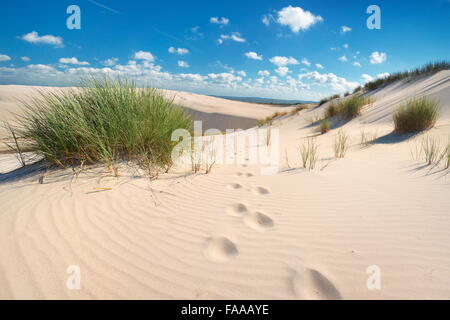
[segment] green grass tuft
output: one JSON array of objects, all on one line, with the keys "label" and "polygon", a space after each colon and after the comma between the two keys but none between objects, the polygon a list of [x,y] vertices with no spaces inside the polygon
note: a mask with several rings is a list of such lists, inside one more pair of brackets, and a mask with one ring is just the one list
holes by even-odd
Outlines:
[{"label": "green grass tuft", "polygon": [[394,82],[398,80],[406,79],[410,79],[424,74],[430,74],[438,72],[444,70],[450,70],[450,62],[446,61],[439,61],[435,62],[429,63],[423,66],[409,71],[403,72],[398,72],[390,75],[386,77],[374,80],[365,84],[364,89],[368,91],[374,90]]},{"label": "green grass tuft", "polygon": [[41,91],[39,97],[26,106],[24,115],[16,119],[16,126],[11,130],[22,142],[21,148],[42,156],[50,162],[61,166],[102,163],[109,168],[114,168],[116,162],[123,160],[134,161],[146,169],[157,171],[172,165],[171,152],[176,142],[171,141],[171,135],[173,131],[180,128],[191,130],[191,119],[182,108],[175,106],[173,101],[167,99],[156,89],[148,87],[138,89],[134,81],[126,80],[113,80],[106,78],[99,80],[91,78],[84,81],[81,88],[58,92],[46,93]]},{"label": "green grass tuft", "polygon": [[422,98],[412,99],[401,105],[394,114],[395,131],[399,133],[418,132],[428,129],[434,126],[438,117],[438,102],[424,97]]}]

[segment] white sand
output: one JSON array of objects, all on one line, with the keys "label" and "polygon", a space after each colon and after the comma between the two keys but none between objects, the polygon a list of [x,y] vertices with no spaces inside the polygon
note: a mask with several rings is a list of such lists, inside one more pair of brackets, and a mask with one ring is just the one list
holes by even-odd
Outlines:
[{"label": "white sand", "polygon": [[[440,137],[444,143],[450,134],[450,72],[446,71],[411,83],[394,84],[375,93],[376,103],[357,118],[342,127],[350,137],[351,147],[344,159],[334,159],[332,143],[338,129],[317,137],[320,159],[317,168],[310,172],[302,169],[297,149],[305,137],[316,133],[306,120],[327,106],[276,121],[273,126],[280,128],[280,155],[282,162],[280,173],[272,176],[262,176],[257,165],[216,165],[209,175],[201,174],[192,175],[176,170],[151,183],[146,179],[124,175],[119,178],[98,175],[99,169],[84,173],[71,183],[72,171],[58,171],[47,175],[41,185],[36,174],[24,175],[22,169],[0,176],[0,298],[42,299],[47,298],[76,299],[81,298],[220,299],[450,299],[450,219],[449,174],[441,167],[430,168],[410,156],[410,146],[421,141],[422,135],[409,139],[392,135],[391,113],[401,100],[420,94],[441,98],[441,116],[437,125],[425,134]],[[69,265],[78,265],[81,271],[81,290],[68,290],[66,284]],[[381,269],[381,290],[369,290],[366,285],[368,267],[374,265]],[[379,141],[366,149],[359,146],[360,130],[364,127],[366,132],[377,133]],[[246,111],[234,107],[236,102],[217,99],[217,114],[236,108],[234,115],[245,117]],[[0,157],[0,172],[6,172],[17,166],[12,154]],[[191,96],[201,102],[201,96],[185,94],[186,101]],[[4,100],[5,88],[1,87],[0,102]]]}]

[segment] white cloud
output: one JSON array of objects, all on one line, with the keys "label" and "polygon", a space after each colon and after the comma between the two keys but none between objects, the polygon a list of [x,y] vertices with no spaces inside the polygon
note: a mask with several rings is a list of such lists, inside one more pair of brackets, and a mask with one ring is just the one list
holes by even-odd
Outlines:
[{"label": "white cloud", "polygon": [[264,25],[269,26],[270,24],[270,20],[273,19],[272,15],[264,15],[262,19],[263,20],[261,20]]},{"label": "white cloud", "polygon": [[375,79],[371,76],[367,74],[362,74],[361,76],[365,83],[369,82]]},{"label": "white cloud", "polygon": [[310,62],[305,58],[304,57],[301,61],[301,63],[307,66],[311,66],[311,62]]},{"label": "white cloud", "polygon": [[260,70],[259,72],[258,70],[258,75],[265,77],[263,76],[269,76],[270,74],[270,72],[266,70]]},{"label": "white cloud", "polygon": [[315,66],[319,69],[324,69],[324,66],[321,64],[315,64]]},{"label": "white cloud", "polygon": [[189,52],[189,50],[184,48],[179,48],[169,47],[168,52],[174,54],[182,55],[190,53]]},{"label": "white cloud", "polygon": [[228,71],[216,74],[212,73],[207,75],[186,73],[174,73],[162,71],[162,67],[143,59],[136,60],[132,59],[125,64],[118,64],[108,67],[94,67],[74,65],[63,68],[63,64],[49,65],[36,64],[22,67],[0,67],[0,82],[33,85],[43,85],[60,86],[64,85],[75,86],[79,84],[80,77],[91,75],[101,77],[105,75],[113,77],[133,77],[138,85],[144,85],[150,82],[155,87],[214,95],[242,95],[292,99],[316,100],[323,96],[323,92],[305,90],[308,86],[289,76],[282,78],[274,77],[270,79],[270,73],[266,70],[261,70],[266,78],[248,78],[244,71]]},{"label": "white cloud", "polygon": [[282,67],[290,64],[295,65],[299,64],[299,63],[295,58],[291,57],[277,56],[273,56],[269,61],[275,65],[279,67]]},{"label": "white cloud", "polygon": [[218,38],[218,43],[221,44],[222,44],[224,40],[231,40],[237,42],[246,42],[246,39],[242,37],[240,33],[238,32],[234,32],[229,35],[221,35],[219,40]]},{"label": "white cloud", "polygon": [[36,65],[31,64],[33,65],[28,65],[27,68],[39,72],[46,73],[55,71],[56,69],[50,66],[41,64],[34,64]]},{"label": "white cloud", "polygon": [[210,19],[210,23],[222,25],[228,25],[229,21],[229,19],[224,17],[218,18],[220,17],[211,17]]},{"label": "white cloud", "polygon": [[282,25],[287,26],[295,33],[297,33],[301,30],[306,30],[313,25],[318,22],[324,21],[322,17],[313,15],[310,11],[306,11],[299,7],[288,6],[282,9],[278,12],[278,17],[277,22]]},{"label": "white cloud", "polygon": [[362,74],[361,76],[365,83],[372,81],[376,79],[384,78],[389,76],[391,74],[387,72],[383,73],[381,73],[376,75],[376,77],[371,76],[368,74]]},{"label": "white cloud", "polygon": [[236,76],[230,73],[221,73],[217,74],[211,73],[207,75],[209,76],[208,77],[213,83],[226,84],[230,84],[234,82],[238,82],[242,81],[242,78],[240,76]]},{"label": "white cloud", "polygon": [[189,66],[190,65],[186,62],[181,60],[177,62],[177,65],[180,67],[184,68],[188,68]]},{"label": "white cloud", "polygon": [[348,61],[348,59],[345,55],[340,57],[339,56],[339,60],[342,62],[344,62]]},{"label": "white cloud", "polygon": [[341,28],[341,32],[344,33],[352,31],[352,28],[351,28],[347,26],[342,26]]},{"label": "white cloud", "polygon": [[73,58],[61,58],[60,57],[59,62],[65,64],[82,65],[89,65],[89,62],[84,61],[80,61],[75,57],[71,57]]},{"label": "white cloud", "polygon": [[145,60],[149,62],[153,62],[155,59],[153,55],[149,52],[141,51],[139,51],[134,54],[134,59],[141,60]]},{"label": "white cloud", "polygon": [[178,74],[177,77],[182,80],[195,81],[200,82],[204,81],[207,77],[203,76],[199,74]]},{"label": "white cloud", "polygon": [[387,59],[387,54],[383,52],[380,52],[376,51],[372,53],[370,57],[371,58],[370,61],[371,64],[379,64],[384,63]]},{"label": "white cloud", "polygon": [[245,55],[247,57],[250,59],[259,60],[263,60],[263,59],[262,55],[259,55],[255,52],[246,52]]},{"label": "white cloud", "polygon": [[377,78],[385,78],[389,76],[391,74],[387,72],[386,72],[384,73],[377,74]]},{"label": "white cloud", "polygon": [[30,58],[26,56],[22,56],[20,59],[25,62],[27,62],[31,61],[31,58]]},{"label": "white cloud", "polygon": [[353,64],[352,65],[356,67],[361,67],[361,64],[358,62],[353,62]]},{"label": "white cloud", "polygon": [[270,82],[273,84],[277,84],[278,82],[278,77],[274,76],[270,77]]},{"label": "white cloud", "polygon": [[286,74],[290,73],[290,71],[288,67],[280,67],[275,70],[275,71],[278,75],[282,77],[288,75]]},{"label": "white cloud", "polygon": [[349,45],[348,44],[344,44],[343,47],[347,49],[348,47],[349,49]]},{"label": "white cloud", "polygon": [[117,64],[118,60],[118,58],[111,58],[107,59],[101,62],[105,66],[113,66]]},{"label": "white cloud", "polygon": [[336,91],[343,92],[356,88],[360,84],[358,82],[354,82],[348,81],[343,77],[339,77],[333,73],[321,74],[317,71],[313,71],[308,73],[299,75],[299,79],[303,79],[303,78],[312,80],[317,83],[323,85],[329,85],[332,89]]},{"label": "white cloud", "polygon": [[38,32],[34,31],[31,32],[20,37],[22,40],[35,44],[48,44],[53,45],[56,47],[62,47],[63,45],[63,38],[62,38],[58,36],[49,35],[39,36]]},{"label": "white cloud", "polygon": [[2,54],[0,54],[0,62],[7,61],[11,60],[11,59],[8,55]]}]

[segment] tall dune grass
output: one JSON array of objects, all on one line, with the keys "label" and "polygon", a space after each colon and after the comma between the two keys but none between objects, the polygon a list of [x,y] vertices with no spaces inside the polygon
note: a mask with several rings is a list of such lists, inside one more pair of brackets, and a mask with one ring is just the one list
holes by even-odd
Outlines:
[{"label": "tall dune grass", "polygon": [[361,114],[361,111],[364,105],[372,103],[372,98],[366,97],[360,95],[356,95],[346,99],[342,101],[336,102],[331,103],[327,108],[324,115],[327,119],[336,116],[338,116],[344,119],[351,119]]},{"label": "tall dune grass", "polygon": [[395,126],[395,131],[399,133],[418,132],[428,129],[434,126],[438,117],[438,101],[423,97],[421,98],[413,99],[404,103],[398,108],[393,117]]},{"label": "tall dune grass", "polygon": [[403,72],[397,72],[390,75],[386,77],[374,80],[365,84],[364,89],[368,91],[374,90],[399,80],[405,79],[409,79],[420,75],[427,74],[432,74],[444,70],[450,70],[450,61],[438,61],[436,62],[429,63],[421,67],[411,70]]},{"label": "tall dune grass", "polygon": [[109,167],[122,160],[135,161],[141,166],[149,170],[158,170],[172,165],[171,152],[175,143],[171,141],[171,133],[178,128],[191,129],[191,121],[184,110],[174,105],[172,101],[167,99],[156,89],[148,87],[138,89],[134,81],[90,78],[84,81],[81,88],[51,93],[40,92],[39,97],[26,105],[24,115],[17,118],[11,132],[19,138],[21,148],[42,156],[50,162],[60,166],[101,163]]}]

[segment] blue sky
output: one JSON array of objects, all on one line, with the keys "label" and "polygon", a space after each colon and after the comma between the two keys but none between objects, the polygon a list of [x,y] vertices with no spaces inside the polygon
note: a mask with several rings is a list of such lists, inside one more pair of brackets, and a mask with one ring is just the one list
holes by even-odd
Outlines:
[{"label": "blue sky", "polygon": [[[63,85],[75,85],[83,75],[91,74],[133,77],[140,83],[161,87],[207,94],[315,100],[332,93],[349,91],[368,80],[394,72],[416,67],[426,62],[450,58],[450,0],[410,1],[399,0],[377,1],[334,1],[330,0],[290,1],[271,0],[245,1],[194,0],[190,1],[86,0],[57,1],[5,0],[0,6],[0,84]],[[376,4],[381,8],[381,30],[367,29],[367,6]],[[81,30],[69,30],[65,23],[69,16],[66,12],[68,5],[77,5],[81,11]]]}]

